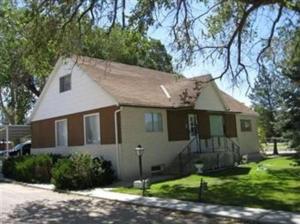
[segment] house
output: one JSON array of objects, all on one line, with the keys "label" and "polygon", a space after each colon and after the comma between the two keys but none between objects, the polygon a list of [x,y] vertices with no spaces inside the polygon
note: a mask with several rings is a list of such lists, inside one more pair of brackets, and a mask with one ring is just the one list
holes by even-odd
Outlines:
[{"label": "house", "polygon": [[183,151],[202,154],[212,154],[222,148],[227,149],[238,145],[239,154],[250,154],[258,152],[258,140],[256,124],[257,114],[246,106],[220,90],[213,81],[207,82],[212,78],[208,75],[191,78],[179,77],[175,75],[144,68],[85,57],[75,57],[71,58],[59,59],[52,72],[34,109],[31,117],[32,133],[32,153],[52,153],[69,154],[79,152],[88,153],[94,156],[102,156],[106,159],[111,161],[120,179],[132,178],[138,175],[138,164],[135,149],[140,143],[145,149],[143,160],[144,172],[150,174],[161,170],[169,166]]}]

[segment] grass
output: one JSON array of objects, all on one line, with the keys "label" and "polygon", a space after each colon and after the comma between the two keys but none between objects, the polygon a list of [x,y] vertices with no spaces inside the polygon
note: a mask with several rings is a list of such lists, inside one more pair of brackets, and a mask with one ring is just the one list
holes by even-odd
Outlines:
[{"label": "grass", "polygon": [[[300,158],[291,157],[279,157],[265,160],[258,163],[251,163],[227,170],[222,171],[205,175],[198,175],[194,174],[180,179],[165,181],[153,184],[147,191],[147,196],[154,196],[164,198],[172,198],[190,201],[197,201],[198,197],[199,185],[202,177],[208,184],[208,189],[204,194],[203,201],[209,203],[240,206],[251,207],[300,212]],[[114,191],[140,195],[142,190],[122,187],[114,189]]]}]

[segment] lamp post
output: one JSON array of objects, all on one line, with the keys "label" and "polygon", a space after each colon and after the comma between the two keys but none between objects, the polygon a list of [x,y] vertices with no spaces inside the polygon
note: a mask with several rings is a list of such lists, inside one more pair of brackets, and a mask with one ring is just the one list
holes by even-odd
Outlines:
[{"label": "lamp post", "polygon": [[145,184],[143,178],[142,160],[142,157],[144,152],[144,148],[140,145],[138,145],[135,150],[139,160],[139,168],[140,180],[142,184],[143,195],[144,197],[145,189]]},{"label": "lamp post", "polygon": [[143,180],[143,176],[142,163],[142,157],[144,152],[144,148],[140,145],[138,145],[135,150],[136,150],[137,155],[139,159],[139,168],[140,178],[141,182]]}]

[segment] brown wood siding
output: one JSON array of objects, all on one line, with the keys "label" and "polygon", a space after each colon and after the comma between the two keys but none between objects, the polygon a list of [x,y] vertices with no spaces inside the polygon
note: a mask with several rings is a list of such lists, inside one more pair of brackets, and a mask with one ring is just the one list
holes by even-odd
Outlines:
[{"label": "brown wood siding", "polygon": [[168,135],[169,141],[189,140],[188,125],[187,114],[189,113],[185,110],[168,110],[167,113],[167,117]]},{"label": "brown wood siding", "polygon": [[209,112],[205,111],[198,111],[198,118],[199,132],[200,138],[201,138],[205,139],[210,138],[210,125],[209,116]]},{"label": "brown wood siding", "polygon": [[35,122],[32,123],[32,148],[41,148],[54,147],[55,145],[55,124],[53,120],[47,119],[49,120],[46,120]]},{"label": "brown wood siding", "polygon": [[236,120],[236,115],[234,114],[225,114],[224,117],[225,129],[225,133],[226,137],[237,137],[237,133]]},{"label": "brown wood siding", "polygon": [[[83,119],[84,115],[94,113],[100,113],[100,130],[101,144],[115,144],[115,137],[114,112],[119,108],[116,106],[112,106],[110,107],[102,108],[69,115],[38,121],[32,122],[32,148],[40,148],[55,147],[55,120],[66,119],[68,120],[68,146],[77,146],[84,145],[84,123]],[[121,142],[120,116],[118,114],[118,129],[119,141]]]},{"label": "brown wood siding", "polygon": [[67,116],[68,124],[68,145],[71,146],[76,146],[83,145],[84,143],[84,133],[83,114],[75,114]]},{"label": "brown wood siding", "polygon": [[101,109],[100,110],[100,121],[101,139],[101,144],[114,144],[115,142],[115,134],[114,115],[114,111],[117,109],[114,107],[109,107],[111,108]]}]

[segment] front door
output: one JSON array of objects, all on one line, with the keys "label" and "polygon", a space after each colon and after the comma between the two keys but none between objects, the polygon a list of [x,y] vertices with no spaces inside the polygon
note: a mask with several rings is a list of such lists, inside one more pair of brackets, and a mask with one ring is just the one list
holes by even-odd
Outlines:
[{"label": "front door", "polygon": [[[190,140],[194,139],[198,134],[198,124],[197,115],[195,114],[188,114],[188,122],[189,132],[189,136]],[[198,150],[198,139],[196,139],[192,142],[191,147],[192,152],[197,152]]]}]

